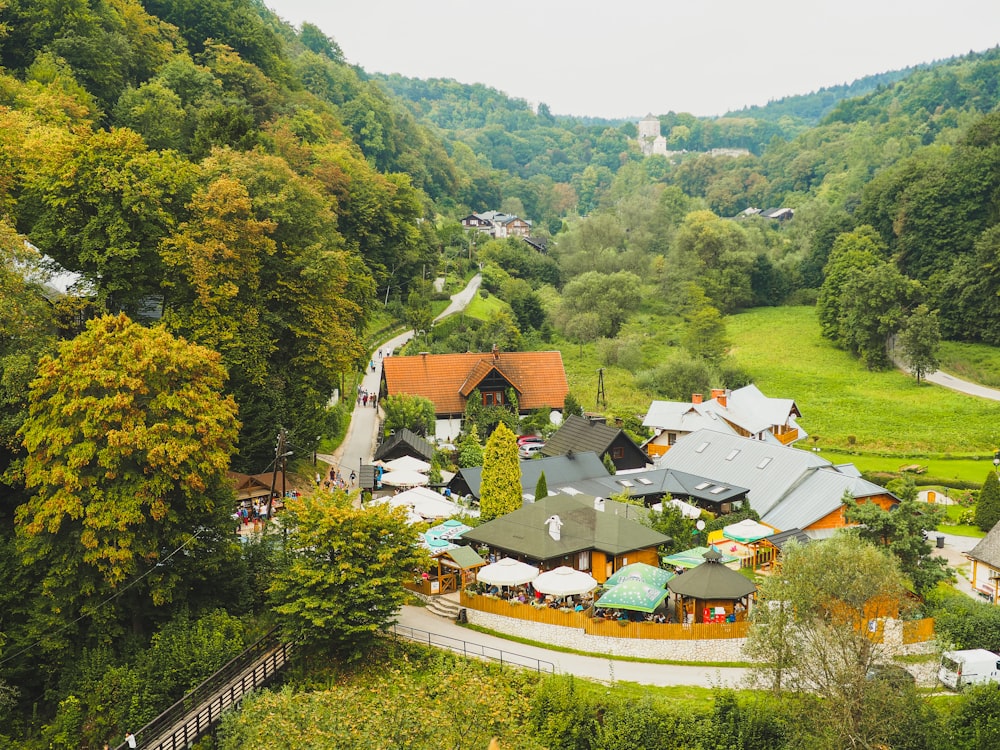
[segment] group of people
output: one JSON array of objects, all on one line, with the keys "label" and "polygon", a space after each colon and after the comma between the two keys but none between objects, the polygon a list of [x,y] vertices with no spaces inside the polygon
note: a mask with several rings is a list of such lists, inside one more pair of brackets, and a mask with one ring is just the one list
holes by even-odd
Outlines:
[{"label": "group of people", "polygon": [[365,389],[358,385],[357,392],[357,406],[367,407],[371,405],[372,409],[377,407],[377,393],[370,393]]},{"label": "group of people", "polygon": [[356,472],[352,470],[346,479],[339,469],[331,467],[329,473],[328,479],[323,483],[328,490],[332,488],[343,490],[347,490],[355,485],[357,478]]},{"label": "group of people", "polygon": [[251,524],[257,525],[268,520],[269,514],[268,505],[266,501],[252,502],[245,501],[238,509],[234,515],[234,520],[237,520],[244,526]]}]

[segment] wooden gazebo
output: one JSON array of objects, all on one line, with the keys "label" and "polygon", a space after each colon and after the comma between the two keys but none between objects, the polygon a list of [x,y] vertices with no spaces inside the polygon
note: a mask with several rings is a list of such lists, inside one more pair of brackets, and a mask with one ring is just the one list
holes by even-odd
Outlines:
[{"label": "wooden gazebo", "polygon": [[722,555],[714,549],[709,549],[704,555],[704,563],[675,577],[668,582],[667,587],[676,596],[676,615],[678,622],[685,623],[731,622],[744,620],[757,587],[750,579],[720,563]]}]

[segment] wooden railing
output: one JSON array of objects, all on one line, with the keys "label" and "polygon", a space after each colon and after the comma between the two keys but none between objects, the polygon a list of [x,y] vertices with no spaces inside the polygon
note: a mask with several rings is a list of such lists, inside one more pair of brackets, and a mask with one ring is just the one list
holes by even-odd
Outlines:
[{"label": "wooden railing", "polygon": [[799,437],[799,433],[798,429],[791,429],[779,434],[775,434],[776,437],[782,445],[787,445],[790,443],[795,441]]},{"label": "wooden railing", "polygon": [[506,600],[482,594],[478,595],[470,595],[464,591],[460,595],[461,606],[493,614],[541,623],[578,628],[583,628],[585,621],[589,619],[583,612],[567,611],[549,607],[537,607],[531,604],[523,603],[513,603]]},{"label": "wooden railing", "polygon": [[403,585],[409,590],[428,596],[434,596],[456,591],[458,587],[457,576],[449,574],[437,578],[410,580],[404,580]]},{"label": "wooden railing", "polygon": [[621,638],[671,640],[711,640],[745,638],[749,627],[749,622],[725,623],[698,623],[687,625],[664,623],[600,620],[587,618],[584,629],[587,634],[601,636]]},{"label": "wooden railing", "polygon": [[934,636],[934,618],[924,618],[919,620],[904,621],[903,626],[903,634],[902,639],[904,644],[922,643],[933,640]]},{"label": "wooden railing", "polygon": [[673,640],[701,640],[745,638],[750,624],[746,621],[733,623],[696,623],[691,625],[594,619],[586,612],[567,612],[547,607],[536,607],[529,604],[514,603],[486,595],[470,595],[463,590],[460,600],[463,607],[502,616],[542,623],[583,629],[586,634],[620,638]]}]

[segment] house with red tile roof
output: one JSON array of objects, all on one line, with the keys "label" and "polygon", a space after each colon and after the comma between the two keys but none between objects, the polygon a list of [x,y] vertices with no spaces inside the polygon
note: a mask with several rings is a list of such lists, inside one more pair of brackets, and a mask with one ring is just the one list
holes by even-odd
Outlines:
[{"label": "house with red tile roof", "polygon": [[526,352],[503,352],[496,350],[488,353],[422,354],[411,356],[393,356],[384,359],[380,389],[380,397],[407,394],[425,397],[434,404],[437,420],[436,437],[450,440],[458,435],[468,398],[477,391],[485,406],[508,404],[508,391],[512,389],[516,395],[520,414],[526,414],[542,407],[562,411],[568,390],[568,383],[560,351]]}]

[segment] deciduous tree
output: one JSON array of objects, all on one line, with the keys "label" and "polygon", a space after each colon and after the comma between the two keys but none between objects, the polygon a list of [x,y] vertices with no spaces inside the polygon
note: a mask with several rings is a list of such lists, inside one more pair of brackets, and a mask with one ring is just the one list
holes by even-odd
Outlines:
[{"label": "deciduous tree", "polygon": [[[29,394],[29,415],[20,432],[27,454],[23,466],[23,482],[33,494],[15,513],[22,561],[40,569],[40,594],[50,609],[70,619],[79,611],[101,610],[100,599],[139,572],[149,573],[132,592],[132,605],[145,600],[161,606],[172,600],[188,576],[213,574],[205,552],[228,537],[233,492],[226,478],[238,426],[233,398],[221,396],[226,376],[217,353],[169,335],[164,328],[144,328],[122,315],[94,319],[77,338],[60,345],[57,356],[43,358]],[[187,553],[169,560],[172,551],[183,547]]]},{"label": "deciduous tree", "polygon": [[936,311],[930,311],[926,304],[920,304],[906,320],[898,337],[904,363],[919,383],[922,377],[935,371],[939,364],[938,353],[941,337]]},{"label": "deciduous tree", "polygon": [[807,723],[809,735],[826,738],[818,747],[874,747],[892,737],[912,707],[887,702],[882,691],[872,691],[867,675],[872,666],[886,659],[883,645],[872,636],[879,617],[894,616],[907,605],[899,567],[888,553],[850,534],[842,534],[806,545],[790,544],[783,549],[782,574],[768,577],[761,581],[746,650],[760,663],[752,670],[758,682],[778,692],[791,691],[816,695],[821,701],[808,699],[801,702],[802,720]]},{"label": "deciduous tree", "polygon": [[434,435],[435,415],[433,402],[424,397],[406,394],[391,395],[382,400],[382,406],[385,412],[385,430],[408,429],[423,436]]},{"label": "deciduous tree", "polygon": [[350,660],[361,658],[367,652],[378,633],[393,621],[406,596],[402,581],[418,563],[415,532],[406,522],[405,513],[382,504],[362,509],[355,508],[349,494],[318,492],[291,500],[286,505],[284,524],[289,531],[286,563],[275,572],[269,594],[286,637],[311,645],[325,647]]}]

